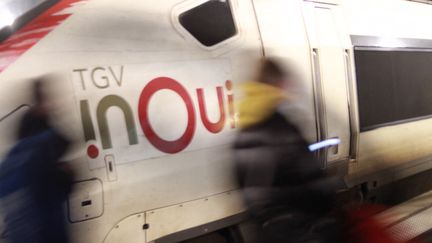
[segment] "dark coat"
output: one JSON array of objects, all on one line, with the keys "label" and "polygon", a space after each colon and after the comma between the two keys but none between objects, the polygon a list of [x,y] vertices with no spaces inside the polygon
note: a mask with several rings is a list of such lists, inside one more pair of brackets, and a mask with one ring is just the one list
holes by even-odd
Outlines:
[{"label": "dark coat", "polygon": [[2,205],[5,212],[5,221],[9,240],[13,243],[30,242],[39,243],[63,243],[67,241],[66,235],[65,218],[63,212],[63,204],[71,187],[71,175],[62,170],[57,162],[66,150],[68,143],[64,138],[51,129],[49,129],[44,132],[22,139],[14,146],[0,166],[0,197],[2,197]]},{"label": "dark coat", "polygon": [[234,143],[234,152],[239,184],[243,190],[245,199],[253,216],[260,221],[264,222],[285,213],[293,212],[306,216],[313,216],[325,214],[331,210],[336,189],[339,179],[326,176],[321,165],[308,150],[308,144],[296,127],[290,123],[280,114],[276,112],[268,119],[252,127],[240,131]]}]

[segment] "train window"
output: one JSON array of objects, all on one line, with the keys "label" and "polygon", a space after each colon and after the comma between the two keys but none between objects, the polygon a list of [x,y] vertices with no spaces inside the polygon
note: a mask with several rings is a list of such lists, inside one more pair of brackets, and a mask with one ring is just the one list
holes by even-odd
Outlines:
[{"label": "train window", "polygon": [[210,47],[222,42],[236,35],[237,31],[229,0],[210,0],[183,13],[179,17],[179,22],[192,36],[205,46]]},{"label": "train window", "polygon": [[378,49],[372,50],[362,49],[355,49],[355,56],[360,123],[361,130],[364,131],[381,126],[400,123],[427,117],[432,115],[432,70],[429,65],[432,63],[432,51],[423,49],[401,50],[384,50]]}]

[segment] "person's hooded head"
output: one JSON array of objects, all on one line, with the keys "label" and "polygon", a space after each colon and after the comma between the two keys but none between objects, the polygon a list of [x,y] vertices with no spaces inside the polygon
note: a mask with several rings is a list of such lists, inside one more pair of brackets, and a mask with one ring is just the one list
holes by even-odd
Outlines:
[{"label": "person's hooded head", "polygon": [[272,86],[278,88],[284,89],[289,82],[292,77],[292,74],[282,66],[280,62],[275,59],[269,58],[264,58],[261,62],[258,71],[256,81],[260,83]]},{"label": "person's hooded head", "polygon": [[264,58],[260,64],[256,80],[244,83],[241,85],[241,89],[243,96],[240,100],[237,108],[239,112],[238,123],[241,129],[245,129],[253,126],[265,121],[267,119],[273,114],[281,103],[288,99],[288,95],[286,91],[289,87],[292,81],[291,80],[293,75],[289,71],[285,69],[274,59]]},{"label": "person's hooded head", "polygon": [[46,80],[42,77],[33,81],[32,85],[32,89],[33,99],[34,103],[27,114],[23,118],[19,124],[17,138],[22,139],[28,137],[33,136],[45,131],[50,128],[48,116],[48,111],[47,104],[48,100],[46,92]]}]

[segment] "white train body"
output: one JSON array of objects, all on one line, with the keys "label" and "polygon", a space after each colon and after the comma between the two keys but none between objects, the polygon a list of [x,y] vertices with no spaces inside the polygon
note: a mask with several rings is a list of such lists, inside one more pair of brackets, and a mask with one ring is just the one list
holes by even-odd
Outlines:
[{"label": "white train body", "polygon": [[[228,226],[231,219],[245,210],[235,182],[230,155],[230,142],[236,131],[234,102],[236,94],[232,86],[253,78],[257,61],[261,56],[276,56],[291,63],[297,68],[304,92],[302,103],[310,118],[302,123],[302,131],[312,141],[338,137],[342,143],[320,155],[327,168],[338,168],[352,185],[373,181],[385,183],[430,169],[432,164],[427,158],[432,156],[432,120],[426,115],[407,114],[401,119],[391,120],[395,115],[380,119],[367,115],[369,120],[360,118],[364,93],[358,93],[359,68],[355,62],[364,62],[356,58],[375,50],[379,55],[388,51],[422,50],[426,53],[432,49],[432,32],[427,31],[432,20],[432,5],[400,0],[323,0],[317,1],[287,0],[148,0],[144,1],[128,0],[60,0],[26,25],[24,31],[17,32],[0,44],[0,133],[1,154],[5,154],[14,143],[12,129],[31,102],[27,86],[29,78],[53,72],[60,74],[62,103],[59,109],[61,127],[69,127],[64,132],[75,136],[82,144],[67,156],[77,175],[75,188],[66,206],[72,242],[83,243],[153,242],[162,239],[179,239],[196,229],[191,235],[202,233],[216,221]],[[380,176],[382,171],[392,173],[392,177]]]}]

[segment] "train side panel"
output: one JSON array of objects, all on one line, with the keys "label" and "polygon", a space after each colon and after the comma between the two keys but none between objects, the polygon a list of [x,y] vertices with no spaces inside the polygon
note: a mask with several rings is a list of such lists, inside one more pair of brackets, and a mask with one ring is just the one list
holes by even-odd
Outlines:
[{"label": "train side panel", "polygon": [[[12,111],[20,105],[30,103],[27,88],[28,78],[51,72],[62,73],[65,105],[71,108],[65,122],[73,126],[66,128],[83,144],[68,156],[77,173],[75,189],[68,202],[67,209],[73,242],[116,242],[138,232],[137,239],[149,242],[166,235],[238,214],[244,210],[233,179],[229,143],[235,131],[234,88],[238,82],[251,79],[257,61],[263,54],[252,3],[248,1],[223,1],[219,2],[170,0],[162,3],[155,1],[95,1],[84,2],[69,9],[73,14],[2,72],[0,78],[2,85],[2,111]],[[220,27],[222,34],[212,35],[212,26],[191,26],[188,17],[202,19],[199,24],[213,24],[215,20],[205,21],[215,16],[208,11],[231,16],[232,20]],[[10,98],[12,88],[18,95]],[[11,137],[5,144],[14,144]],[[144,224],[150,227],[143,231]],[[202,33],[203,27],[208,33]]]}]

